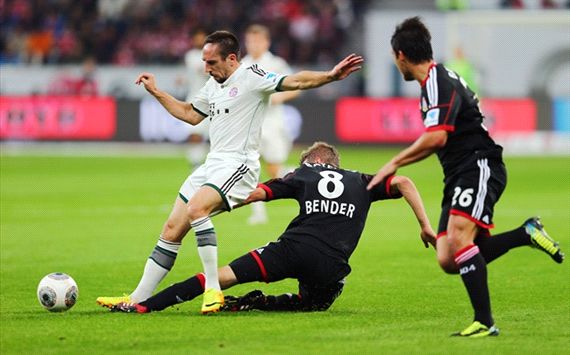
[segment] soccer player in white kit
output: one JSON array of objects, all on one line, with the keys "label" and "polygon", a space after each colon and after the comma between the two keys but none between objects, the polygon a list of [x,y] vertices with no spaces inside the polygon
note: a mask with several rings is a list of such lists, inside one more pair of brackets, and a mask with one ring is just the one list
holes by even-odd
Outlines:
[{"label": "soccer player in white kit", "polygon": [[[293,140],[285,126],[285,112],[282,104],[299,96],[300,91],[286,91],[273,93],[270,98],[270,105],[266,112],[262,128],[261,143],[259,151],[261,156],[266,163],[267,171],[271,179],[282,177],[282,166],[286,161],[293,145]],[[248,27],[245,33],[245,46],[248,54],[242,59],[242,64],[247,66],[255,64],[259,64],[264,70],[288,75],[293,71],[284,59],[271,53],[269,49],[271,44],[269,29],[263,25],[253,24]],[[259,224],[267,222],[267,213],[263,202],[252,203],[252,213],[248,220],[248,224]]]},{"label": "soccer player in white kit", "polygon": [[210,122],[210,151],[205,162],[184,181],[155,247],[147,261],[140,281],[137,287],[130,295],[121,297],[99,297],[96,302],[109,308],[120,302],[140,302],[148,298],[173,266],[182,240],[191,228],[195,231],[198,253],[202,262],[205,276],[204,294],[201,312],[205,314],[219,311],[225,300],[218,281],[217,237],[210,216],[223,211],[229,211],[236,205],[244,202],[257,185],[259,176],[259,145],[262,123],[270,95],[277,91],[288,91],[315,88],[337,80],[341,80],[361,68],[363,58],[354,54],[347,56],[330,71],[302,71],[288,76],[265,71],[258,65],[246,66],[240,64],[240,46],[236,37],[228,31],[216,31],[207,37],[202,53],[205,70],[211,77],[191,103],[181,102],[169,94],[157,88],[154,75],[150,73],[140,73],[135,84],[143,84],[146,90],[158,100],[171,115],[194,126],[207,118]]}]

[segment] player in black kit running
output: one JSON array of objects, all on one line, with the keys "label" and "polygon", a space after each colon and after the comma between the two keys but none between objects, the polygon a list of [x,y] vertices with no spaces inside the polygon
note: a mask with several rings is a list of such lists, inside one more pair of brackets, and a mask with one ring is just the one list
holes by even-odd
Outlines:
[{"label": "player in black kit running", "polygon": [[474,322],[464,330],[453,335],[468,337],[480,337],[498,334],[491,312],[486,265],[512,248],[524,245],[531,245],[545,252],[560,264],[564,256],[558,244],[547,235],[538,217],[529,218],[517,229],[490,237],[488,230],[493,227],[493,209],[505,188],[507,179],[506,170],[502,160],[502,148],[493,141],[483,124],[483,118],[476,95],[470,90],[464,80],[454,72],[433,61],[430,32],[417,16],[406,20],[397,26],[391,40],[395,63],[406,81],[417,81],[421,87],[420,107],[426,131],[410,146],[397,155],[380,169],[368,186],[373,189],[387,177],[393,175],[398,168],[423,159],[436,152],[444,172],[444,194],[438,230],[437,251],[439,264],[446,273],[460,274],[468,293],[475,312]]},{"label": "player in black kit running", "polygon": [[[223,309],[240,310],[256,308],[266,310],[322,311],[328,309],[342,291],[345,277],[352,271],[348,262],[361,236],[371,203],[378,200],[399,198],[403,196],[412,209],[420,226],[420,236],[425,246],[435,245],[435,234],[431,227],[419,194],[411,180],[403,176],[390,176],[370,190],[366,188],[373,176],[339,168],[339,155],[334,147],[322,142],[317,142],[301,155],[301,166],[283,178],[271,180],[263,184],[251,193],[246,202],[289,198],[297,200],[300,206],[300,213],[289,225],[279,239],[242,256],[219,270],[219,280],[223,290],[237,284],[256,281],[273,282],[289,278],[297,279],[299,283],[298,294],[286,294],[278,296],[265,296],[259,290],[240,298],[226,297],[227,304]],[[204,274],[198,274],[184,281],[173,285],[140,303],[121,303],[113,307],[113,311],[145,313],[160,310],[178,303],[191,300],[204,292]]]}]

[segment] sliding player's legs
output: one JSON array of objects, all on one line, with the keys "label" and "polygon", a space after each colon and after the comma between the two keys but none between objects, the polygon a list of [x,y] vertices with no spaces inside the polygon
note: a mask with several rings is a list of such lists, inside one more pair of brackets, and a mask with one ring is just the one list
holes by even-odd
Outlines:
[{"label": "sliding player's legs", "polygon": [[257,270],[261,270],[261,280],[272,282],[287,278],[295,278],[299,280],[299,289],[297,293],[287,293],[275,296],[271,295],[264,295],[261,291],[256,290],[240,297],[227,296],[224,310],[235,311],[243,311],[255,309],[266,311],[322,311],[327,310],[341,293],[344,285],[344,277],[351,271],[349,266],[323,254],[313,247],[287,239],[281,239],[262,248],[252,251],[249,258],[245,256],[229,264],[236,270],[236,276],[241,282],[259,281]]}]

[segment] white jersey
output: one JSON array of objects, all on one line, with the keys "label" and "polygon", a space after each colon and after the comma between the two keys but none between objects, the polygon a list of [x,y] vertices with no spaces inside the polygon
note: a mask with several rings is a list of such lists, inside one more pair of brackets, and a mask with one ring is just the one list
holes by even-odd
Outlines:
[{"label": "white jersey", "polygon": [[221,156],[225,154],[240,155],[246,159],[257,161],[259,157],[259,148],[261,136],[261,129],[271,94],[276,92],[285,75],[265,71],[258,65],[247,66],[242,64],[236,70],[225,82],[221,84],[210,78],[206,84],[192,100],[192,104],[195,110],[210,120],[210,140],[211,148],[208,157]]},{"label": "white jersey", "polygon": [[[249,66],[253,64],[258,64],[263,68],[270,71],[287,75],[293,73],[290,67],[284,59],[271,53],[272,52],[267,51],[258,60],[254,60],[250,55],[246,55],[242,60],[242,64]],[[281,127],[284,121],[284,109],[282,104],[278,104],[276,105],[271,105],[266,114],[266,120],[265,122],[267,130],[274,130]]]}]

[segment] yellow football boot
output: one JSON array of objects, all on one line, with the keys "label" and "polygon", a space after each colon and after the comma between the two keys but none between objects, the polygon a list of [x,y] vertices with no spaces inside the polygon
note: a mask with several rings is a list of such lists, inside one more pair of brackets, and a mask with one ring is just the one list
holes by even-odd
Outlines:
[{"label": "yellow football boot", "polygon": [[120,303],[131,303],[131,301],[130,296],[125,294],[125,295],[117,297],[98,297],[96,300],[97,304],[107,308],[111,308],[116,305]]},{"label": "yellow football boot", "polygon": [[203,301],[201,311],[202,314],[206,314],[213,313],[220,311],[220,309],[224,304],[224,297],[222,291],[214,289],[207,289],[203,295]]}]

